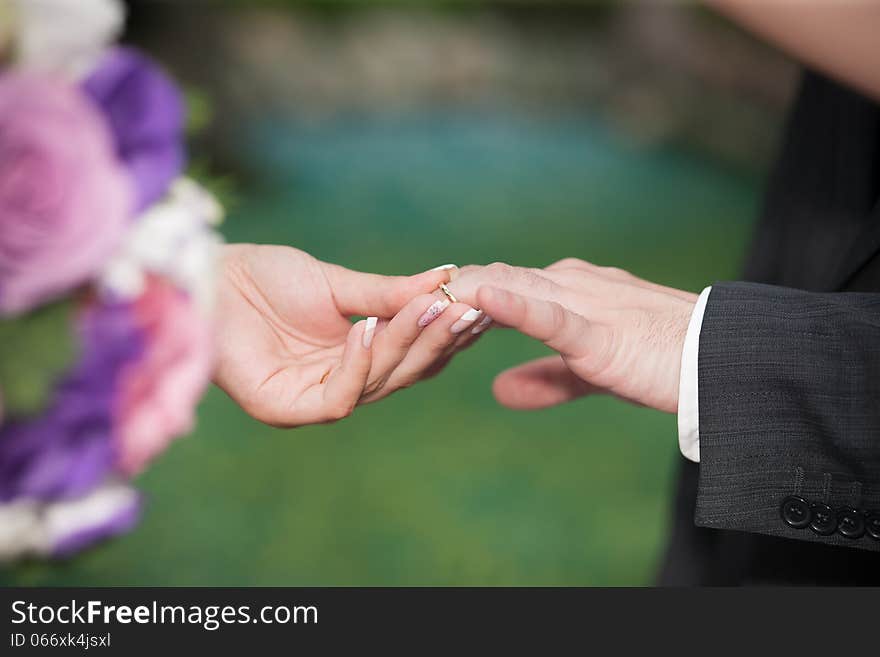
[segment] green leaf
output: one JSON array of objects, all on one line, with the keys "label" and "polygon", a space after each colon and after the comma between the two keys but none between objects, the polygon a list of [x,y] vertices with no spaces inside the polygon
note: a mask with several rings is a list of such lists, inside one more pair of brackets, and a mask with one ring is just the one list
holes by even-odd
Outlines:
[{"label": "green leaf", "polygon": [[8,417],[32,416],[42,411],[49,403],[54,385],[60,376],[71,366],[78,354],[77,340],[74,334],[73,317],[74,304],[70,299],[42,307],[23,316],[0,321],[0,389],[3,399],[4,415]]}]

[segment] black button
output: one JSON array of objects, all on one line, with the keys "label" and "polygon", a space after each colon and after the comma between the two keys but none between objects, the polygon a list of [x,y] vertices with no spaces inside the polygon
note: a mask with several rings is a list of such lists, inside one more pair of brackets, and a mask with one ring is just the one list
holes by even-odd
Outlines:
[{"label": "black button", "polygon": [[880,511],[870,511],[865,520],[867,534],[876,540],[880,540]]},{"label": "black button", "polygon": [[817,534],[825,536],[833,534],[837,530],[838,524],[838,520],[837,515],[833,509],[826,504],[820,503],[814,503],[811,507],[811,516],[810,529]]},{"label": "black button", "polygon": [[791,527],[798,529],[804,528],[811,523],[811,516],[810,507],[806,500],[798,496],[789,496],[784,499],[780,507],[781,516],[784,522]]},{"label": "black button", "polygon": [[865,519],[856,509],[850,508],[843,508],[838,511],[838,530],[840,534],[848,538],[856,539],[864,535],[865,531]]}]

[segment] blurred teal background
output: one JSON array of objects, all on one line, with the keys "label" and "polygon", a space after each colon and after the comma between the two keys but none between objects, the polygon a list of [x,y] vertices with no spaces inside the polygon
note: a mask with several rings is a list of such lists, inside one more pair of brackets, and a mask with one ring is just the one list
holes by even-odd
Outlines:
[{"label": "blurred teal background", "polygon": [[[544,353],[543,347],[510,332],[493,330],[436,379],[361,410],[341,423],[282,432],[253,421],[214,388],[201,405],[196,433],[176,443],[138,482],[150,501],[143,523],[132,534],[64,563],[22,565],[0,574],[2,585],[640,585],[651,584],[666,538],[672,480],[678,461],[676,418],[606,398],[592,398],[541,412],[512,412],[495,404],[489,386],[499,370]],[[540,267],[567,255],[627,268],[643,277],[695,291],[715,280],[735,277],[758,202],[766,160],[719,146],[714,130],[742,130],[725,143],[766,142],[751,126],[778,123],[780,109],[755,103],[753,115],[767,120],[739,125],[737,116],[693,131],[689,125],[656,139],[622,125],[607,92],[588,99],[547,100],[539,109],[497,93],[492,102],[468,102],[470,92],[450,98],[429,93],[415,102],[361,103],[329,96],[316,111],[300,112],[274,97],[238,106],[216,85],[217,76],[246,75],[234,67],[205,76],[175,49],[165,9],[135,9],[151,25],[131,38],[157,50],[172,69],[213,99],[213,130],[195,149],[215,173],[232,176],[234,204],[224,228],[227,240],[291,244],[327,260],[370,271],[407,274],[445,263],[483,263],[499,260]],[[306,16],[299,25],[321,24],[325,53],[339,45],[323,17]],[[215,31],[236,15],[207,22]],[[706,91],[704,107],[711,112],[713,95]]]}]

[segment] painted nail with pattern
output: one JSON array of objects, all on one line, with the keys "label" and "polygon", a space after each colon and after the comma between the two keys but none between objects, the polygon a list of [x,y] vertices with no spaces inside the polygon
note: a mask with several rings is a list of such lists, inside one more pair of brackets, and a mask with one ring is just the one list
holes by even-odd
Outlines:
[{"label": "painted nail with pattern", "polygon": [[421,316],[418,321],[418,326],[423,328],[427,326],[439,316],[443,313],[443,312],[450,304],[449,300],[438,300],[433,303]]}]

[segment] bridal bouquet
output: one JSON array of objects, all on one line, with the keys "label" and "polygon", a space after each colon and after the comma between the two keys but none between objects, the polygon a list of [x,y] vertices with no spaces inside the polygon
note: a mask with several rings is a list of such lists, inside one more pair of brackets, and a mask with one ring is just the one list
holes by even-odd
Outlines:
[{"label": "bridal bouquet", "polygon": [[210,319],[214,261],[220,241],[213,227],[223,214],[217,202],[195,182],[181,175],[185,162],[181,93],[159,66],[137,50],[113,45],[125,19],[123,9],[115,0],[0,0],[0,279],[0,559],[68,555],[105,538],[126,531],[136,523],[143,502],[128,482],[175,437],[190,431],[196,406],[209,380],[212,356]]}]

